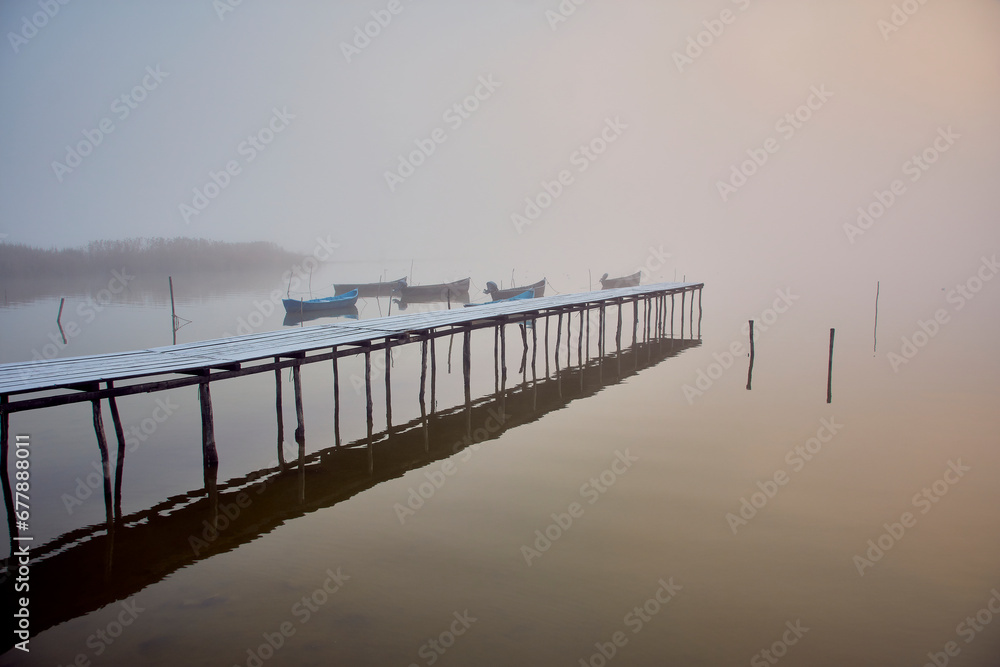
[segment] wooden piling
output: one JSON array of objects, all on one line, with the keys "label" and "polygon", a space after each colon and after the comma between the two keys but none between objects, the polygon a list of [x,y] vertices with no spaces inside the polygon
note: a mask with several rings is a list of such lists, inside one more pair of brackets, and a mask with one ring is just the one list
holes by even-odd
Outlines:
[{"label": "wooden piling", "polygon": [[698,288],[698,306],[699,310],[698,327],[697,333],[699,341],[701,338],[701,329],[703,313],[702,304],[702,296],[703,288]]},{"label": "wooden piling", "polygon": [[622,318],[622,300],[619,299],[617,302],[617,319],[616,342],[616,348],[620,353],[621,347]]},{"label": "wooden piling", "polygon": [[549,363],[549,324],[550,316],[546,313],[545,320],[544,347],[545,355],[545,376],[548,377],[550,372]]},{"label": "wooden piling", "polygon": [[[122,498],[121,497],[123,473],[125,453],[125,437],[115,397],[111,395],[108,400],[113,422],[118,448],[117,446],[116,466],[114,484],[114,513],[116,520],[121,518],[122,514],[121,505]],[[106,381],[106,388],[109,390],[113,389],[113,381]]]},{"label": "wooden piling", "polygon": [[684,336],[685,318],[685,301],[687,292],[685,290],[681,292],[681,298],[680,321],[680,330],[681,338],[685,337]]},{"label": "wooden piling", "polygon": [[670,337],[673,338],[674,336],[674,321],[675,299],[675,294],[670,294]]},{"label": "wooden piling", "polygon": [[177,319],[175,307],[174,294],[172,282],[172,277],[168,276],[169,291],[170,295],[172,319],[171,321],[172,327],[173,344],[176,345]]},{"label": "wooden piling", "polygon": [[561,329],[563,314],[560,310],[557,317],[557,330],[555,348],[555,356],[554,356],[557,373],[560,366],[559,361],[559,356],[561,344]]},{"label": "wooden piling", "polygon": [[504,387],[507,375],[506,360],[505,335],[505,324],[501,323],[498,327],[499,328],[500,344],[500,355],[501,383]]},{"label": "wooden piling", "polygon": [[[339,358],[334,356],[332,360],[333,370],[334,417],[334,424],[335,446],[341,448],[340,425],[340,419],[339,380]],[[337,349],[335,346],[331,351],[336,355]]]},{"label": "wooden piling", "polygon": [[421,371],[419,395],[419,403],[423,433],[424,448],[425,452],[429,452],[429,437],[426,406],[425,399],[425,393],[427,374],[428,344],[428,339],[421,340]]},{"label": "wooden piling", "polygon": [[112,505],[111,475],[108,448],[103,424],[103,420],[100,402],[99,400],[92,400],[93,424],[101,457],[103,474],[103,484],[106,514],[106,520],[109,525],[113,522]]},{"label": "wooden piling", "polygon": [[385,384],[387,432],[391,431],[392,427],[392,412],[391,389],[391,354],[390,339],[386,337],[385,342],[386,345],[384,351],[385,376],[384,380]]},{"label": "wooden piling", "polygon": [[208,379],[203,379],[199,386],[199,401],[201,410],[203,467],[208,468],[218,467],[218,459],[214,431],[214,420]]},{"label": "wooden piling", "polygon": [[[277,436],[279,463],[283,464],[283,451],[282,447],[284,438],[283,429],[282,385],[281,380],[281,370],[277,368],[274,370],[276,393],[275,406],[276,410]],[[280,361],[280,357],[273,357],[276,363]]]},{"label": "wooden piling", "polygon": [[536,369],[537,347],[537,318],[532,318],[532,357],[531,366],[533,381],[536,377]]},{"label": "wooden piling", "polygon": [[[8,461],[9,455],[9,414],[5,411],[0,411],[0,484],[2,488],[10,538],[11,554],[15,553],[16,543],[14,539],[19,533],[17,528],[13,492],[10,481]],[[6,407],[8,400],[8,394],[0,394],[0,408]]]},{"label": "wooden piling", "polygon": [[374,469],[373,458],[373,405],[371,375],[371,349],[366,349],[364,353],[365,363],[366,408],[367,444],[367,453],[368,471],[370,475]]},{"label": "wooden piling", "polygon": [[834,346],[835,328],[830,328],[829,351],[828,372],[827,395],[827,404],[832,403],[832,376],[833,358]]},{"label": "wooden piling", "polygon": [[301,380],[301,367],[300,363],[296,363],[293,367],[293,376],[294,398],[297,424],[295,432],[295,441],[301,444],[305,440],[304,431],[304,415],[302,391]]},{"label": "wooden piling", "polygon": [[754,341],[754,320],[749,320],[749,339],[750,351],[749,356],[750,358],[748,370],[748,375],[746,389],[751,391],[752,375],[755,354]]},{"label": "wooden piling", "polygon": [[[436,405],[436,338],[431,337],[429,341],[430,349],[431,376],[430,380],[431,394],[430,414],[434,414]],[[430,333],[434,333],[432,329]]]}]

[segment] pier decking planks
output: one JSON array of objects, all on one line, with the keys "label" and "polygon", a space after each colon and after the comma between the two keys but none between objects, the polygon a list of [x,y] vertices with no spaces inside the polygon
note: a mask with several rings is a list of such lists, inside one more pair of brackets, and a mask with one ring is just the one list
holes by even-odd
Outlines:
[{"label": "pier decking planks", "polygon": [[[17,394],[60,391],[64,393],[27,401],[10,401],[0,405],[0,411],[7,413],[92,399],[94,392],[104,395],[123,395],[137,392],[138,387],[120,383],[113,389],[98,389],[99,382],[143,379],[155,391],[157,383],[175,375],[196,375],[209,380],[272,370],[282,365],[274,359],[302,357],[305,353],[350,346],[335,356],[347,356],[394,339],[401,342],[431,334],[446,335],[455,331],[492,326],[502,322],[517,322],[594,305],[614,304],[701,290],[703,283],[662,283],[651,285],[545,297],[522,301],[491,303],[472,309],[443,310],[403,314],[352,323],[339,323],[276,331],[141,350],[70,358],[61,358],[0,365],[0,395],[11,397]],[[241,370],[242,365],[258,361],[259,367]]]}]

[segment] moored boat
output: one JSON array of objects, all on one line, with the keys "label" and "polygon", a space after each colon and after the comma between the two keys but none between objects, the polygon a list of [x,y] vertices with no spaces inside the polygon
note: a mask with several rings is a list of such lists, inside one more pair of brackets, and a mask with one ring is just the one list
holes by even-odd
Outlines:
[{"label": "moored boat", "polygon": [[353,290],[341,295],[309,300],[287,299],[283,299],[282,302],[287,313],[295,314],[309,312],[315,312],[339,309],[355,306],[358,299],[358,290]]},{"label": "moored boat", "polygon": [[603,274],[600,280],[603,289],[609,289],[639,286],[641,277],[641,271],[624,277],[616,278],[608,278],[608,273]]},{"label": "moored boat", "polygon": [[488,305],[498,303],[516,301],[530,299],[535,297],[535,292],[531,289],[527,289],[516,295],[506,298],[492,300],[494,301],[479,303],[468,303],[463,305],[466,307]]},{"label": "moored boat", "polygon": [[546,283],[545,277],[543,279],[535,283],[525,286],[502,289],[498,288],[495,282],[490,281],[486,283],[487,287],[484,291],[484,294],[489,294],[494,301],[504,300],[518,295],[527,290],[532,290],[534,297],[543,297]]},{"label": "moored boat", "polygon": [[467,301],[471,278],[466,278],[461,280],[439,284],[404,286],[398,292],[402,300],[413,302],[423,302],[457,300],[465,297]]},{"label": "moored boat", "polygon": [[407,285],[406,277],[392,281],[386,281],[371,283],[338,283],[334,284],[335,292],[338,295],[345,294],[353,290],[358,290],[360,297],[369,297],[386,296],[397,293],[401,288]]}]

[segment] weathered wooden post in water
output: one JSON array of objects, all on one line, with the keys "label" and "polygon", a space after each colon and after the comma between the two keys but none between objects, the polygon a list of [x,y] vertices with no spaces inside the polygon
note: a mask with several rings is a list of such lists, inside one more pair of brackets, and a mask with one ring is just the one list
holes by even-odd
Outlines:
[{"label": "weathered wooden post in water", "polygon": [[391,339],[387,337],[385,341],[384,357],[385,373],[386,412],[387,428],[387,432],[390,432],[392,428],[392,415],[391,392],[391,377],[390,373],[391,363]]},{"label": "weathered wooden post in water", "polygon": [[750,351],[749,356],[750,358],[748,370],[748,376],[746,389],[751,391],[752,373],[755,353],[754,348],[754,321],[749,319],[749,339]]},{"label": "weathered wooden post in water", "polygon": [[830,331],[829,352],[828,373],[827,396],[827,402],[828,404],[832,402],[832,369],[833,359],[834,343],[835,329],[831,327]]},{"label": "weathered wooden post in water", "polygon": [[92,400],[93,421],[94,427],[102,462],[104,495],[106,508],[106,520],[110,525],[112,522],[112,499],[109,456],[103,423],[100,401],[99,399]]},{"label": "weathered wooden post in water", "polygon": [[365,362],[366,407],[367,441],[367,454],[368,470],[369,474],[373,474],[373,407],[371,377],[371,356],[370,343],[368,343],[364,352]]},{"label": "weathered wooden post in water", "polygon": [[333,382],[334,404],[334,424],[335,444],[336,448],[341,446],[340,432],[339,393],[339,367],[338,363],[339,359],[337,355],[337,348],[333,347],[332,352],[334,355],[332,360],[333,368]]},{"label": "weathered wooden post in water", "polygon": [[216,447],[214,431],[214,420],[208,378],[204,377],[198,385],[199,389],[199,401],[201,410],[203,465],[205,469],[218,468],[218,457]]},{"label": "weathered wooden post in water", "polygon": [[[121,493],[125,451],[125,440],[124,433],[115,397],[112,393],[108,400],[118,445],[117,454],[115,475],[114,498],[115,503],[114,511],[116,520],[121,518],[122,513],[121,508]],[[110,392],[113,388],[113,381],[106,381],[106,389]]]},{"label": "weathered wooden post in water", "polygon": [[467,325],[463,332],[463,362],[464,394],[466,411],[466,433],[471,437],[472,430],[471,421],[472,412],[471,393],[471,328]]}]

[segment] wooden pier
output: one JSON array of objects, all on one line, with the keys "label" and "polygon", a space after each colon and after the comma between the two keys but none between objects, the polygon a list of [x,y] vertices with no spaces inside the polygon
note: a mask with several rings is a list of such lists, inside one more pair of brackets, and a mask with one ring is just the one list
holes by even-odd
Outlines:
[{"label": "wooden pier", "polygon": [[[632,342],[673,337],[678,318],[681,339],[687,330],[695,337],[694,301],[698,299],[697,335],[700,339],[702,283],[667,283],[522,300],[277,331],[135,351],[0,365],[0,464],[10,535],[16,536],[8,471],[9,414],[80,402],[91,402],[95,433],[104,468],[106,500],[111,507],[111,466],[100,401],[108,400],[119,450],[115,497],[120,495],[121,467],[125,444],[115,398],[123,396],[197,385],[201,411],[203,464],[206,471],[206,488],[214,486],[218,463],[210,387],[213,382],[259,373],[275,373],[279,434],[282,429],[280,370],[292,368],[296,420],[295,439],[303,448],[305,427],[300,376],[301,365],[332,361],[335,437],[339,446],[339,393],[338,358],[361,354],[365,356],[368,439],[371,443],[373,422],[371,353],[410,343],[422,343],[421,414],[427,419],[424,399],[429,342],[431,399],[433,412],[436,374],[435,339],[461,333],[466,408],[470,408],[471,332],[482,328],[496,328],[495,360],[506,346],[505,325],[519,323],[525,361],[529,348],[527,326],[531,326],[531,368],[535,369],[539,318],[545,320],[546,366],[549,319],[556,316],[556,358],[557,366],[564,318],[566,322],[566,356],[572,354],[569,327],[574,314],[589,321],[592,309],[598,311],[598,351],[603,357],[607,346],[608,307],[615,307],[617,318],[614,343],[621,350],[624,308],[630,306]],[[387,424],[392,430],[390,364],[385,365]],[[583,346],[584,326],[579,327],[578,358]],[[680,295],[680,313],[676,313],[676,296]],[[590,330],[586,329],[588,350]]]}]

